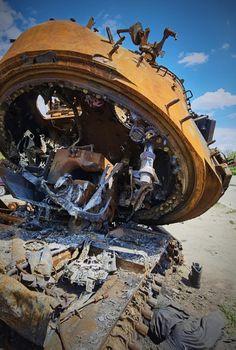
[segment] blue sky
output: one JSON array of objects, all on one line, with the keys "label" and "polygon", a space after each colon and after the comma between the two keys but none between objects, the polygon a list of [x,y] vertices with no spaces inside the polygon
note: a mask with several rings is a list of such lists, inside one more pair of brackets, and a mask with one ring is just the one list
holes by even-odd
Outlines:
[{"label": "blue sky", "polygon": [[[185,88],[192,90],[194,96],[192,100],[193,109],[199,113],[206,113],[215,118],[217,122],[216,136],[218,145],[223,151],[236,150],[236,0],[230,0],[181,0],[170,0],[166,1],[154,0],[147,1],[122,0],[112,1],[98,0],[100,1],[90,0],[85,1],[77,0],[58,1],[54,0],[47,1],[43,0],[38,1],[26,0],[0,0],[0,57],[8,49],[10,38],[16,38],[22,31],[31,26],[46,21],[52,17],[56,19],[64,19],[75,18],[77,22],[85,25],[90,17],[94,17],[96,22],[95,27],[99,29],[100,33],[105,35],[105,28],[108,24],[114,33],[118,28],[127,28],[137,21],[141,22],[144,28],[151,27],[150,41],[160,41],[164,27],[169,27],[176,31],[178,35],[177,42],[172,38],[168,39],[164,48],[165,53],[164,57],[158,59],[158,63],[166,66],[179,76],[185,80]],[[127,48],[134,48],[128,36],[124,44]]]}]

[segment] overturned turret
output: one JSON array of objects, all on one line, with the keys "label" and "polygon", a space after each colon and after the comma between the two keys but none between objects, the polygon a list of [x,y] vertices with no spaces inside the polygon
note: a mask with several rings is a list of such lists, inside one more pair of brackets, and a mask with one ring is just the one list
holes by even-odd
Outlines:
[{"label": "overturned turret", "polygon": [[113,223],[131,221],[151,225],[184,221],[200,215],[217,202],[228,186],[231,174],[223,157],[217,149],[208,147],[213,143],[214,122],[206,116],[198,116],[191,109],[189,92],[183,87],[183,81],[165,67],[157,64],[155,59],[161,54],[163,45],[168,36],[176,37],[171,29],[165,29],[163,39],[158,43],[150,44],[148,40],[149,28],[144,30],[139,22],[127,29],[117,30],[118,34],[129,33],[135,45],[139,45],[139,51],[132,52],[123,47],[124,35],[116,43],[107,27],[108,39],[91,30],[91,20],[86,28],[71,21],[53,20],[33,27],[19,36],[0,62],[0,149],[4,156],[18,166],[16,171],[2,169],[0,174],[9,189],[15,196],[46,210],[63,211],[83,227],[91,225],[100,228]]}]

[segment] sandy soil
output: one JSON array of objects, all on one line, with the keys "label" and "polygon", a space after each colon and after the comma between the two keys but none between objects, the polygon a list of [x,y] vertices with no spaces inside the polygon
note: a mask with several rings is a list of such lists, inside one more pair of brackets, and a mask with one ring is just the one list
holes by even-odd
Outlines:
[{"label": "sandy soil", "polygon": [[190,266],[193,261],[198,262],[203,265],[203,271],[202,280],[203,284],[207,284],[216,288],[223,289],[225,292],[236,296],[236,208],[236,177],[234,177],[226,193],[219,202],[204,214],[197,218],[183,223],[168,225],[167,230],[182,242],[186,264]]},{"label": "sandy soil", "polygon": [[[173,274],[167,278],[167,288],[174,298],[192,314],[197,316],[205,314],[211,309],[223,308],[227,317],[232,320],[229,323],[230,333],[236,334],[236,176],[234,176],[227,191],[217,204],[201,216],[192,220],[181,223],[169,225],[165,228],[175,237],[182,242],[185,261],[185,265],[180,268],[176,274]],[[203,267],[201,283],[201,288],[197,290],[191,287],[188,282],[188,276],[190,267],[193,261],[200,263]]]}]

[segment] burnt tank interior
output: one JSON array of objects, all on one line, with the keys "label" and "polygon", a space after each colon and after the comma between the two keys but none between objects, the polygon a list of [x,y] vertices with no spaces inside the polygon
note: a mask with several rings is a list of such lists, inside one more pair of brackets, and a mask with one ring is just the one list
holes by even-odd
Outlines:
[{"label": "burnt tank interior", "polygon": [[[112,189],[116,195],[113,201],[113,213],[111,220],[126,221],[127,217],[131,218],[137,210],[149,208],[154,206],[160,208],[160,212],[165,210],[165,202],[172,197],[168,210],[181,200],[181,196],[177,197],[175,193],[181,187],[178,177],[179,167],[176,156],[171,149],[166,137],[139,116],[114,101],[109,100],[105,97],[84,89],[74,89],[66,87],[61,83],[46,82],[35,86],[28,86],[21,93],[9,106],[5,114],[5,138],[8,142],[5,146],[9,153],[8,157],[12,162],[25,168],[40,177],[57,151],[63,148],[69,149],[71,158],[78,150],[86,150],[87,154],[100,153],[112,167],[117,163],[123,164],[116,175]],[[97,186],[102,175],[103,169],[87,169],[73,166],[66,172],[73,180],[77,179],[90,182]],[[51,177],[54,184],[58,177]]]}]

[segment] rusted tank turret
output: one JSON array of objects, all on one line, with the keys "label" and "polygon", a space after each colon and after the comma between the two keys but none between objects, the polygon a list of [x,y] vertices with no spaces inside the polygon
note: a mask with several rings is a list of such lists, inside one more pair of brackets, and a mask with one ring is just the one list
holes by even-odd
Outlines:
[{"label": "rusted tank turret", "polygon": [[[45,196],[49,196],[54,204],[67,209],[70,215],[78,219],[96,222],[109,218],[110,222],[132,220],[139,223],[147,224],[168,223],[187,220],[200,215],[217,202],[228,186],[230,173],[224,160],[219,151],[208,146],[212,143],[214,122],[204,115],[200,117],[193,113],[189,101],[189,93],[185,89],[181,80],[166,68],[156,63],[156,57],[160,54],[165,39],[176,34],[168,28],[164,32],[163,38],[159,43],[149,44],[148,39],[149,29],[143,30],[141,24],[137,23],[128,29],[119,30],[118,35],[128,32],[135,44],[139,45],[139,52],[133,52],[124,48],[124,36],[115,43],[108,28],[108,39],[91,30],[91,23],[85,27],[71,21],[53,20],[33,27],[19,36],[0,62],[0,150],[9,160],[29,170],[34,168],[34,177],[38,178],[37,190]],[[78,186],[84,186],[83,195],[88,198],[82,204],[80,196],[77,202],[72,200],[73,206],[63,202],[55,194],[56,188],[69,187],[68,183]],[[91,198],[95,199],[99,188],[101,199],[91,205]],[[108,180],[101,185],[101,176]],[[47,168],[47,174],[40,172]]]}]

